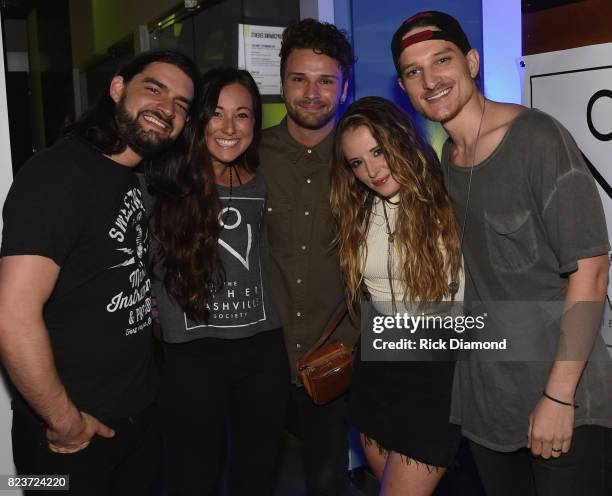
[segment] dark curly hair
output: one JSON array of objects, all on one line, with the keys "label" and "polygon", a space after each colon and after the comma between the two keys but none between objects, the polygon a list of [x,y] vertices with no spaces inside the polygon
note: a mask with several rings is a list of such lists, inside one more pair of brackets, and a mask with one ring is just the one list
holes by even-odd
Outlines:
[{"label": "dark curly hair", "polygon": [[287,59],[294,49],[312,49],[317,53],[329,56],[337,61],[343,73],[343,83],[348,80],[350,71],[356,60],[351,46],[347,38],[347,32],[339,29],[333,24],[320,22],[314,19],[307,18],[293,24],[285,29],[282,36],[280,71],[281,79],[284,80]]},{"label": "dark curly hair", "polygon": [[153,258],[154,264],[162,264],[165,270],[163,282],[166,289],[191,320],[204,321],[208,319],[209,313],[207,306],[215,292],[223,287],[224,273],[218,250],[218,241],[221,230],[218,217],[221,208],[211,158],[205,143],[205,129],[216,110],[220,93],[226,86],[236,83],[241,85],[249,91],[253,102],[254,120],[253,141],[238,161],[251,171],[255,171],[258,165],[258,149],[262,125],[261,98],[256,84],[249,72],[229,67],[220,67],[203,74],[203,84],[196,116],[186,127],[186,135],[190,145],[187,156],[174,156],[171,161],[168,156],[154,164],[146,171],[149,190],[157,196],[151,219],[151,234],[157,242]]}]

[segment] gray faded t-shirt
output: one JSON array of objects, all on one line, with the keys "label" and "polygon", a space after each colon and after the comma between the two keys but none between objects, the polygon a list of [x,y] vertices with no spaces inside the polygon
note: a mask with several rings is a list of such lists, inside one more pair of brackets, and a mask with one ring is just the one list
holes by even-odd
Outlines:
[{"label": "gray faded t-shirt", "polygon": [[[478,308],[478,312],[494,314],[501,302],[560,302],[564,299],[568,281],[567,275],[576,270],[578,260],[608,253],[609,245],[602,205],[593,180],[571,135],[553,118],[539,111],[528,109],[515,118],[502,141],[487,159],[474,167],[463,246],[466,274],[466,309]],[[482,361],[471,357],[457,363],[451,417],[451,421],[461,424],[465,435],[480,444],[499,451],[512,451],[526,445],[528,418],[544,390],[552,362],[550,356],[538,361]],[[583,374],[574,400],[581,406],[576,410],[575,425],[594,424],[612,427],[612,364],[599,335],[591,359]],[[559,332],[558,325],[540,325],[539,316],[529,310],[529,304],[520,303],[502,319],[489,319],[491,328],[511,339],[519,332],[522,346],[535,349],[544,342],[555,343]],[[448,190],[455,207],[458,225],[462,227],[466,208],[470,168],[453,166],[449,157],[451,142],[447,141],[443,149],[442,166]]]},{"label": "gray faded t-shirt", "polygon": [[261,332],[279,328],[281,324],[270,295],[268,248],[263,221],[266,187],[263,177],[258,173],[249,183],[232,187],[231,198],[229,187],[217,186],[222,205],[220,220],[223,226],[218,244],[221,261],[225,270],[225,285],[213,297],[209,305],[209,322],[195,322],[190,320],[167,292],[163,283],[163,268],[158,266],[154,268],[153,291],[158,301],[160,324],[164,341],[172,343],[186,342],[206,337],[233,339],[248,337]]}]

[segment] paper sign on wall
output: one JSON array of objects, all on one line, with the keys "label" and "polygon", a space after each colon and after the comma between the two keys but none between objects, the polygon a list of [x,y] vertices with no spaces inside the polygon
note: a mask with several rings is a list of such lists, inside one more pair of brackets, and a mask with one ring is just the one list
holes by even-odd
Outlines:
[{"label": "paper sign on wall", "polygon": [[266,26],[239,24],[238,28],[238,67],[249,71],[255,80],[262,95],[279,95],[281,82],[280,77],[280,53],[282,34],[284,27]]}]

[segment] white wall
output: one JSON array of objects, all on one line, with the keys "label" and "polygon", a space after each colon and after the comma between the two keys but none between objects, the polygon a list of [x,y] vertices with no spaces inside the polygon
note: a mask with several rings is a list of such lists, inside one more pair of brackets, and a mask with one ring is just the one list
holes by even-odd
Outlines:
[{"label": "white wall", "polygon": [[[3,205],[12,180],[12,168],[9,133],[5,75],[4,70],[4,55],[2,29],[0,22],[0,205]],[[10,433],[12,417],[9,394],[4,386],[4,382],[0,380],[0,474],[14,474],[14,468],[12,458],[12,446]],[[2,491],[2,495],[11,496],[21,493],[17,491]],[[1,238],[2,220],[0,216],[0,242]]]}]

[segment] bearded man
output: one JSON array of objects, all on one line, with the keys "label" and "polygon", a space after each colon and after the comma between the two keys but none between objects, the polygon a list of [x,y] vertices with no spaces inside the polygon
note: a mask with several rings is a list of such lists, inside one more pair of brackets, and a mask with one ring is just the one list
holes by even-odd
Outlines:
[{"label": "bearded man", "polygon": [[172,151],[188,120],[199,84],[198,69],[190,59],[174,51],[146,52],[132,60],[116,74],[95,107],[84,114],[58,143],[34,156],[17,174],[4,206],[4,226],[0,258],[0,357],[16,390],[13,403],[13,451],[18,474],[68,474],[71,495],[148,495],[160,465],[161,443],[154,401],[156,394],[156,370],[152,354],[150,283],[146,269],[147,227],[141,192],[134,168],[143,160]]}]

